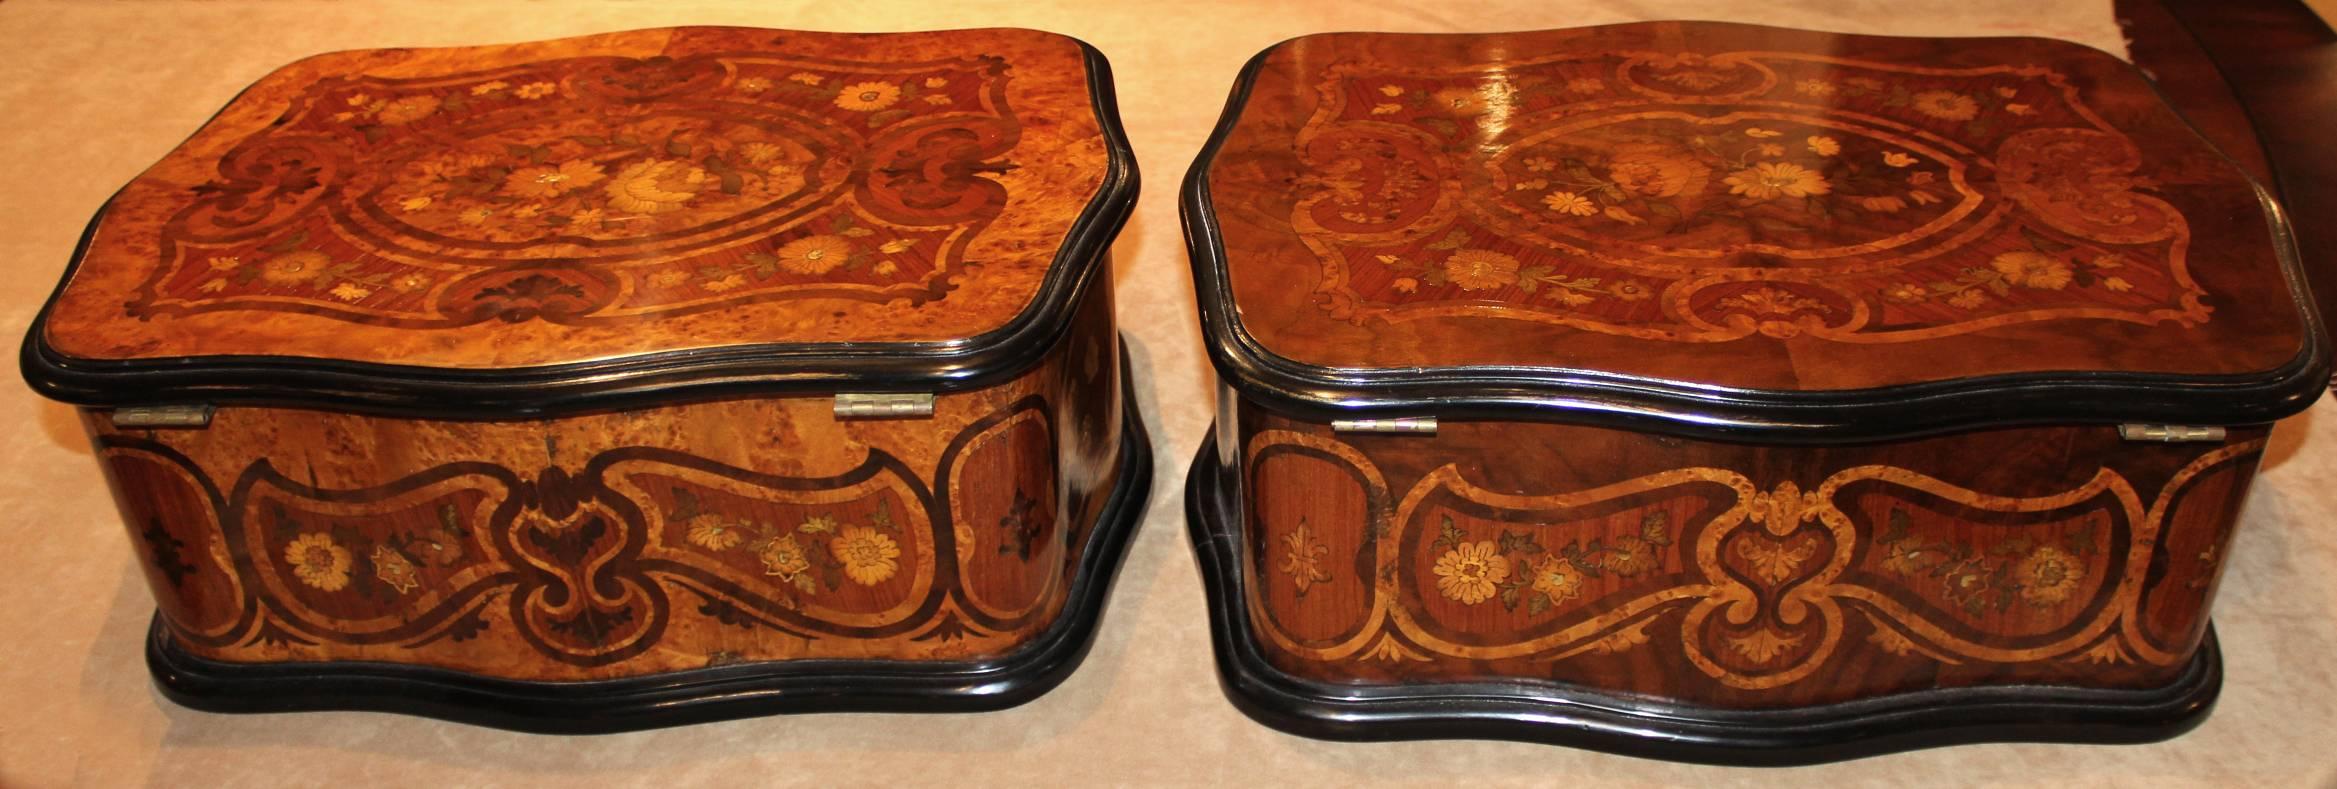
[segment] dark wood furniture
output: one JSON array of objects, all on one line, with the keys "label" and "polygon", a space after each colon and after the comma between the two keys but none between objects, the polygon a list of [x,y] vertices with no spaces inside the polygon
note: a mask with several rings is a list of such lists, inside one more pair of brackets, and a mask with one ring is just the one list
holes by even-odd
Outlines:
[{"label": "dark wood furniture", "polygon": [[1189,174],[1183,204],[1208,344],[1224,383],[1214,437],[1197,458],[1186,490],[1228,694],[1261,721],[1305,734],[1342,738],[1506,736],[1698,761],[1792,763],[1975,740],[2145,741],[2184,731],[2210,708],[2221,678],[2206,612],[2237,511],[2273,420],[2311,404],[2329,375],[2329,353],[2278,205],[2169,109],[2135,69],[2093,49],[2041,39],[1911,39],[1845,36],[1713,23],[1652,23],[1500,35],[1333,34],[1300,38],[1263,52],[1240,76],[1218,131]]},{"label": "dark wood furniture", "polygon": [[2274,187],[2290,214],[2298,248],[2322,316],[2337,314],[2337,226],[2327,220],[2337,216],[2337,157],[2320,134],[2337,120],[2337,32],[2298,0],[2172,0],[2120,0],[2116,11],[2130,38],[2131,56],[2182,114],[2261,182]]},{"label": "dark wood furniture", "polygon": [[162,690],[188,705],[215,710],[384,709],[542,731],[601,731],[775,712],[841,709],[957,710],[1010,706],[1051,688],[1085,653],[1112,573],[1144,502],[1150,461],[1116,340],[1105,250],[1130,211],[1137,183],[1101,55],[1073,39],[1026,30],[854,35],[682,27],[505,46],[341,52],[301,60],[266,77],[106,204],[24,346],[25,377],[44,394],[79,405],[160,605],[149,655]]}]

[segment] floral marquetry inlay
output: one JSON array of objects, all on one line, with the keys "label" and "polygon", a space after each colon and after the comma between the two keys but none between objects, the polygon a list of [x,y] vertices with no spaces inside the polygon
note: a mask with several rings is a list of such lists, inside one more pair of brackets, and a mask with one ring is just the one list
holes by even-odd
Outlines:
[{"label": "floral marquetry inlay", "polygon": [[1016,134],[1003,61],[977,57],[910,63],[812,63],[774,54],[738,53],[666,58],[580,58],[422,80],[349,77],[313,82],[278,123],[238,144],[219,164],[219,178],[192,187],[198,199],[165,227],[162,268],[130,310],[140,315],[218,309],[302,309],[355,321],[429,325],[497,320],[592,321],[803,293],[921,299],[938,296],[966,241],[997,215],[1005,193],[990,177],[1012,169]]},{"label": "floral marquetry inlay", "polygon": [[[1058,248],[1107,180],[1107,153],[1078,43],[1029,31],[853,36],[689,27],[506,47],[337,53],[295,63],[261,81],[114,201],[61,304],[51,340],[68,353],[98,358],[249,352],[471,367],[484,347],[513,364],[569,361],[697,343],[959,339],[1007,323],[1048,277]],[[439,339],[405,339],[400,330],[452,330]],[[701,327],[676,321],[711,312],[721,318]]]},{"label": "floral marquetry inlay", "polygon": [[1322,259],[1321,306],[1342,318],[1391,320],[1498,304],[1504,316],[1656,339],[1709,342],[1760,334],[1867,341],[1929,337],[1998,323],[2074,316],[2188,324],[2209,319],[2186,263],[2189,237],[2182,214],[2152,194],[2157,182],[2138,173],[2133,144],[2082,102],[2066,77],[2041,65],[1942,70],[1783,53],[1619,51],[1429,70],[1364,60],[1336,65],[1318,86],[1323,100],[1299,137],[1311,175],[1301,178],[1292,223]]},{"label": "floral marquetry inlay", "polygon": [[[2188,556],[2197,526],[2175,523],[2187,485],[2246,469],[2263,446],[2260,438],[2205,449],[2175,472],[2153,500],[2118,471],[2103,467],[2073,486],[2036,495],[1999,496],[1899,466],[1874,464],[1835,467],[1809,488],[1717,466],[1685,466],[1625,476],[1595,487],[1526,493],[1480,486],[1469,462],[1425,465],[1407,488],[1391,488],[1380,462],[1414,465],[1393,453],[1373,457],[1320,435],[1268,428],[1252,435],[1244,463],[1252,488],[1279,493],[1305,483],[1306,501],[1252,505],[1268,522],[1253,600],[1260,636],[1294,659],[1321,662],[1432,662],[1475,667],[1498,660],[1515,670],[1560,672],[1583,658],[1632,651],[1670,660],[1737,692],[1786,693],[1846,668],[1849,637],[1888,654],[1946,665],[2111,661],[2168,666],[2187,658],[2150,602],[2163,595],[2153,555]],[[1298,512],[1356,512],[1362,521],[1337,528],[1271,525]],[[1368,583],[1343,587],[1316,559],[1335,557],[1331,572],[1363,575]]]},{"label": "floral marquetry inlay", "polygon": [[[1233,300],[1251,333],[1273,354],[1322,367],[1581,366],[1759,388],[1852,388],[2002,372],[2115,368],[2217,373],[2268,368],[2295,355],[2291,290],[2259,191],[2160,102],[2129,65],[2074,45],[2010,39],[1955,42],[1836,36],[1711,23],[1661,23],[1487,36],[1328,34],[1267,53],[1206,160],[1204,200]],[[2196,361],[2170,351],[2245,341],[2260,359]],[[1906,370],[1893,360],[1917,344],[1950,363]],[[1813,376],[1816,346],[1845,367]]]}]

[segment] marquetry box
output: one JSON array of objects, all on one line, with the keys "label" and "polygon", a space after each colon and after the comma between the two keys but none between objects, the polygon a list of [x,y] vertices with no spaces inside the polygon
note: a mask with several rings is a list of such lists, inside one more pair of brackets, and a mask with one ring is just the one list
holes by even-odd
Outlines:
[{"label": "marquetry box", "polygon": [[1019,29],[851,36],[734,28],[676,28],[505,46],[340,52],[302,60],[266,76],[104,206],[24,347],[25,377],[44,394],[79,407],[159,606],[148,657],[163,691],[188,705],[216,710],[386,709],[543,731],[597,731],[803,709],[986,709],[1024,701],[1057,683],[1085,654],[1116,560],[1143,505],[1150,465],[1116,340],[1106,249],[1131,209],[1137,183],[1101,55],[1074,39]]},{"label": "marquetry box", "polygon": [[1266,50],[1240,76],[1220,126],[1189,175],[1183,204],[1209,350],[1223,380],[1219,417],[1187,485],[1195,544],[1209,580],[1221,672],[1235,701],[1267,723],[1320,737],[1514,737],[1697,760],[1786,763],[1981,739],[2141,740],[2174,735],[2206,713],[2221,682],[2207,608],[2271,421],[2305,408],[2328,380],[2329,364],[2277,206],[2161,103],[2138,72],[2107,54],[2052,40],[1862,38],[1723,24],[1659,23],[1510,35],[1312,35]]}]

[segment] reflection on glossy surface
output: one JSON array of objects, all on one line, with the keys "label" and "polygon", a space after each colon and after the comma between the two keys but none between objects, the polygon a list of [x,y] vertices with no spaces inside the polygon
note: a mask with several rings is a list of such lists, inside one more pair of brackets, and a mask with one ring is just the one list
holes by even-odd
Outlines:
[{"label": "reflection on glossy surface", "polygon": [[2138,370],[2189,373],[2265,372],[2297,354],[2300,323],[2251,185],[2164,108],[2132,69],[2097,51],[2041,40],[1932,41],[1839,36],[1707,23],[1655,24],[1482,37],[1339,34],[1308,38],[1270,54],[1208,173],[1236,301],[1246,313],[1288,317],[1247,327],[1270,351],[1307,363],[1348,367],[1489,364],[1574,366],[1724,385],[1784,389],[1852,388],[2037,370]]}]

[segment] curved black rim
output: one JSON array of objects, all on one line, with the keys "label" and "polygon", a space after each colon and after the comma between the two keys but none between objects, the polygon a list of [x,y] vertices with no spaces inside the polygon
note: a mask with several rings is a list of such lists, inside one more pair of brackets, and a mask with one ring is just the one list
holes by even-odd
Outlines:
[{"label": "curved black rim", "polygon": [[1107,151],[1107,170],[1096,194],[1069,230],[1040,287],[1024,310],[998,329],[958,341],[885,343],[764,343],[636,355],[595,362],[486,370],[430,367],[277,356],[226,355],[130,360],[94,360],[68,356],[49,346],[46,336],[50,313],[78,269],[107,209],[101,208],[86,226],[59,284],[34,320],[20,349],[20,368],[26,381],[44,396],[78,405],[110,407],[197,403],[331,408],[387,415],[456,419],[534,417],[657,403],[751,395],[869,391],[952,392],[984,387],[1024,372],[1069,332],[1072,311],[1096,278],[1110,276],[1107,250],[1132,213],[1141,180],[1117,110],[1111,67],[1101,51],[1078,41],[1083,52],[1092,105]]},{"label": "curved black rim", "polygon": [[2295,356],[2276,369],[2254,374],[2196,375],[2069,371],[1987,376],[1856,390],[1792,391],[1731,388],[1593,370],[1523,366],[1359,369],[1316,366],[1277,355],[1242,326],[1227,272],[1228,261],[1208,181],[1209,168],[1237,124],[1265,61],[1287,40],[1255,55],[1239,73],[1213,133],[1186,173],[1178,201],[1209,354],[1220,375],[1245,398],[1286,411],[1327,419],[1372,416],[1436,416],[1455,419],[1538,419],[1662,432],[1702,438],[1787,443],[1848,443],[1912,438],[1981,426],[2137,422],[2232,425],[2269,422],[2302,411],[2318,398],[2330,379],[2331,353],[2302,271],[2288,220],[2271,193],[2252,181],[2294,306],[2301,318],[2301,346]]},{"label": "curved black rim", "polygon": [[1929,747],[1986,742],[2137,743],[2167,739],[2197,726],[2212,709],[2223,681],[2220,654],[2212,628],[2181,676],[2165,687],[2142,690],[2031,686],[1937,689],[1806,708],[1756,711],[1720,710],[1631,699],[1547,681],[1387,685],[1333,685],[1298,678],[1267,663],[1249,621],[1240,569],[1238,503],[1230,500],[1230,473],[1215,460],[1214,438],[1201,446],[1184,488],[1188,525],[1205,586],[1221,686],[1235,706],[1259,722],[1291,734],[1331,740],[1498,739],[1570,746],[1644,758],[1743,766],[1783,766],[1837,761]]},{"label": "curved black rim", "polygon": [[177,644],[157,617],[148,635],[147,660],[158,689],[180,705],[212,712],[246,713],[345,710],[392,712],[520,731],[560,734],[608,733],[766,715],[815,712],[969,712],[1002,709],[1028,702],[1062,683],[1083,660],[1093,642],[1119,565],[1144,515],[1152,483],[1153,453],[1130,383],[1125,383],[1121,473],[1088,539],[1060,615],[1038,637],[1011,656],[984,663],[916,663],[897,661],[783,661],[734,665],[615,680],[583,682],[532,682],[486,678],[444,669],[374,662],[252,664],[215,661],[190,654]]}]

